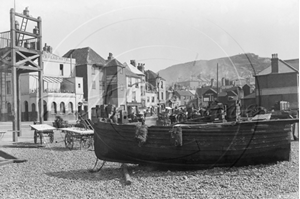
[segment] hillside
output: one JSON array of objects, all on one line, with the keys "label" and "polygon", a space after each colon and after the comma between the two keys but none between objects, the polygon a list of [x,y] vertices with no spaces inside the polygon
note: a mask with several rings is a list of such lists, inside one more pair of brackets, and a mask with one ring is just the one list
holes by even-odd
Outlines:
[{"label": "hillside", "polygon": [[172,82],[188,80],[192,75],[196,77],[206,78],[208,80],[212,78],[216,79],[217,71],[217,63],[219,66],[219,78],[224,77],[228,79],[235,79],[238,77],[237,73],[241,77],[249,77],[249,75],[257,73],[270,66],[271,62],[269,58],[263,58],[256,55],[252,53],[242,54],[229,57],[225,57],[211,60],[200,60],[174,65],[167,68],[163,70],[159,71],[159,75],[162,76],[170,85]]}]

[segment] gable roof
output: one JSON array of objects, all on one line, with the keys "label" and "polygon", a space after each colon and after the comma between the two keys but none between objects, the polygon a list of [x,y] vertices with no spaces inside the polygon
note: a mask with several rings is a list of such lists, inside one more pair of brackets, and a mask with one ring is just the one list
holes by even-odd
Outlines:
[{"label": "gable roof", "polygon": [[145,71],[146,76],[147,74],[148,80],[151,79],[161,78],[162,80],[166,81],[166,80],[157,74],[150,70],[146,70],[148,71]]},{"label": "gable roof", "polygon": [[128,66],[129,65],[123,65],[125,68],[124,67],[125,75],[129,77],[142,78],[136,74],[132,72]]},{"label": "gable roof", "polygon": [[145,74],[135,67],[130,64],[127,64],[126,62],[124,63],[123,64],[123,65],[128,67],[129,69],[130,70],[134,73],[141,76],[144,76]]},{"label": "gable roof", "polygon": [[207,90],[211,88],[212,87],[201,87],[203,88],[198,88],[196,89],[196,93],[199,97],[203,95]]},{"label": "gable roof", "polygon": [[99,55],[92,49],[89,47],[84,47],[86,48],[81,48],[69,50],[63,57],[71,58],[70,57],[77,59],[76,60],[76,65],[92,64],[96,64],[103,65],[106,63],[105,59],[103,58]]},{"label": "gable roof", "polygon": [[178,90],[174,92],[181,96],[195,96],[189,91],[182,90]]},{"label": "gable roof", "polygon": [[[295,59],[289,60],[284,61],[280,59],[278,59],[278,73],[286,73],[295,72],[299,72],[299,59]],[[255,75],[257,76],[271,74],[272,72],[272,65],[269,66],[257,74]]]},{"label": "gable roof", "polygon": [[117,66],[125,67],[123,64],[116,59],[114,58],[113,58],[109,60],[106,60],[106,62],[104,66],[106,67]]},{"label": "gable roof", "polygon": [[299,59],[293,59],[289,60],[284,60],[283,62],[287,63],[286,64],[294,69],[297,69],[295,70],[299,71]]}]

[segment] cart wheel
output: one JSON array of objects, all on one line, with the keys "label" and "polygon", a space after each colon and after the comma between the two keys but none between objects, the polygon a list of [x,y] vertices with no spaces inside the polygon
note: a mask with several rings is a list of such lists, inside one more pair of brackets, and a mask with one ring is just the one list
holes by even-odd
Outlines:
[{"label": "cart wheel", "polygon": [[34,133],[34,143],[37,144],[37,138],[38,136],[36,130]]},{"label": "cart wheel", "polygon": [[54,139],[54,133],[50,133],[49,135],[50,141],[50,143],[53,143]]},{"label": "cart wheel", "polygon": [[66,133],[65,138],[65,144],[66,148],[71,149],[69,150],[73,149],[74,141],[72,136],[71,133]]},{"label": "cart wheel", "polygon": [[83,139],[82,142],[82,147],[86,149],[87,149],[92,146],[93,146],[93,139],[91,138],[85,138],[87,139]]}]

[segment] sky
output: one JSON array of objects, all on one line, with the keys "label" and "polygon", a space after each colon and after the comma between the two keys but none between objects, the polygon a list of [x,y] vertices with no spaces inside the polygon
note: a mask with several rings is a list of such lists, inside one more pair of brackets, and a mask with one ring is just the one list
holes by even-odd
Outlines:
[{"label": "sky", "polygon": [[299,58],[299,0],[181,0],[73,0],[0,0],[0,32],[10,30],[10,9],[15,7],[17,13],[22,13],[27,6],[32,17],[41,17],[42,23],[43,42],[53,47],[53,53],[62,56],[70,49],[90,47],[106,60],[110,52],[122,63],[132,60],[145,64],[146,69],[156,72],[176,64],[199,60],[208,60],[245,53],[253,53],[262,57],[271,57],[272,53],[277,53],[279,58],[285,60]]}]

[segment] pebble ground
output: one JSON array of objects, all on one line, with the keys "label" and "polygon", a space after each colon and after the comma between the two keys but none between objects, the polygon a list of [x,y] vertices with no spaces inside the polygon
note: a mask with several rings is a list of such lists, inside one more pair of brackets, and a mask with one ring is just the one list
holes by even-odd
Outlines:
[{"label": "pebble ground", "polygon": [[276,164],[252,166],[233,168],[216,168],[208,170],[190,171],[161,171],[135,165],[129,165],[128,168],[132,181],[132,185],[126,185],[121,168],[119,163],[107,163],[99,173],[90,173],[88,170],[92,168],[96,160],[94,152],[90,150],[79,150],[78,146],[73,150],[67,150],[62,142],[49,144],[44,147],[38,148],[30,148],[30,143],[23,147],[19,145],[7,147],[0,147],[0,149],[21,159],[26,159],[28,162],[7,164],[0,167],[0,198],[11,199],[58,198],[69,199],[80,198],[170,198],[226,198],[230,199],[237,198],[269,198],[273,199],[286,198],[299,198],[299,142],[293,142],[291,161],[279,162]]}]

